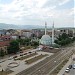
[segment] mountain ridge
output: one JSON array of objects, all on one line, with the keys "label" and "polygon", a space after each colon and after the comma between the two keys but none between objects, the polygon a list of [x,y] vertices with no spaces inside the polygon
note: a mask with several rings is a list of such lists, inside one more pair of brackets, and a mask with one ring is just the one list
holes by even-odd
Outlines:
[{"label": "mountain ridge", "polygon": [[[44,26],[38,25],[18,25],[12,24],[0,23],[0,29],[39,29],[44,28]],[[60,28],[75,28],[75,27],[59,27]],[[52,29],[50,28],[53,28],[48,26],[47,28]],[[55,28],[56,28],[56,27],[55,26]],[[58,27],[57,27],[57,28],[58,28]]]},{"label": "mountain ridge", "polygon": [[12,24],[0,23],[0,29],[31,29],[40,28],[44,28],[44,26],[43,26],[35,25],[37,26],[33,25],[18,25]]}]

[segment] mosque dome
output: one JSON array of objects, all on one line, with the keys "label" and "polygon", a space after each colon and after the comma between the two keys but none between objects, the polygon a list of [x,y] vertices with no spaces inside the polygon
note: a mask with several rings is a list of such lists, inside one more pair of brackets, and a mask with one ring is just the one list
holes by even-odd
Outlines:
[{"label": "mosque dome", "polygon": [[40,40],[40,44],[44,45],[48,45],[48,46],[52,44],[52,38],[48,35],[43,35],[41,39]]}]

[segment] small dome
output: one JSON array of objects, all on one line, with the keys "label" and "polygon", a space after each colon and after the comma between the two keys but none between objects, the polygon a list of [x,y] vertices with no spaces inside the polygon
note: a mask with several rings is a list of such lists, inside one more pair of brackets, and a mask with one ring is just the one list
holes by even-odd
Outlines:
[{"label": "small dome", "polygon": [[43,35],[41,39],[40,38],[40,43],[44,45],[51,45],[52,43],[52,38],[48,35]]}]

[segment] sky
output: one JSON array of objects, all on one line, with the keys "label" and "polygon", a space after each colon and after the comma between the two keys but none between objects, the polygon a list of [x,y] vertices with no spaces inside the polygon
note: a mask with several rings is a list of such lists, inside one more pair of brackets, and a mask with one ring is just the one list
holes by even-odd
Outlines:
[{"label": "sky", "polygon": [[46,21],[48,26],[52,26],[52,25],[54,21],[55,27],[74,27],[74,20],[75,22],[74,17],[75,13],[74,10],[75,12],[74,8],[74,4],[75,0],[0,0],[0,23],[14,24],[17,25],[41,25],[43,26]]}]

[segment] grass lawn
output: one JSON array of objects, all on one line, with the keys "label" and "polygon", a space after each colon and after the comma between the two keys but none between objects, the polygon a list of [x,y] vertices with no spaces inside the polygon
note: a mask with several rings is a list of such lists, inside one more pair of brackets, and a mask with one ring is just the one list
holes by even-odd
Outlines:
[{"label": "grass lawn", "polygon": [[47,56],[47,54],[43,55],[42,54],[40,55],[35,57],[31,59],[24,61],[28,64],[30,64],[46,56]]},{"label": "grass lawn", "polygon": [[7,73],[5,72],[0,71],[0,75],[7,75]]},{"label": "grass lawn", "polygon": [[37,53],[34,53],[24,56],[21,57],[14,60],[22,60],[26,59],[35,55],[37,55]]},{"label": "grass lawn", "polygon": [[10,70],[6,72],[5,71],[1,72],[3,71],[0,71],[0,75],[7,75],[13,72],[13,71]]}]

